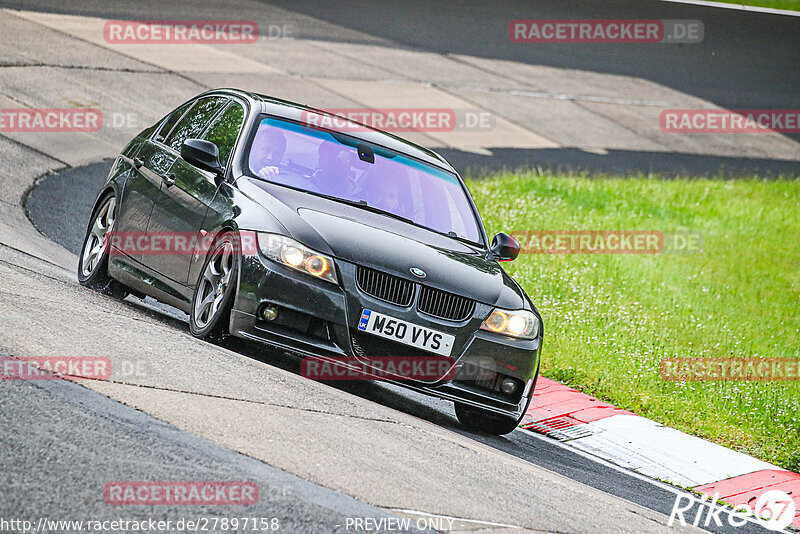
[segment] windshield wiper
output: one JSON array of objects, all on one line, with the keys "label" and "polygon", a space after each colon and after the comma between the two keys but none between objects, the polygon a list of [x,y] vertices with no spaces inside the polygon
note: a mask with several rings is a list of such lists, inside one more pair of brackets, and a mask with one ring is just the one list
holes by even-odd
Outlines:
[{"label": "windshield wiper", "polygon": [[484,248],[481,244],[464,237],[458,235],[453,231],[446,232],[433,229],[415,222],[411,219],[392,213],[370,205],[364,200],[354,200],[313,192],[307,191],[308,193],[331,200],[347,204],[352,206],[399,220],[411,225],[428,230],[443,236],[460,241],[467,244]]},{"label": "windshield wiper", "polygon": [[420,226],[430,231],[438,234],[464,243],[470,245],[474,247],[478,247],[485,250],[485,246],[468,238],[460,236],[453,231],[445,232],[422,226]]},{"label": "windshield wiper", "polygon": [[402,221],[415,226],[420,226],[413,221],[413,220],[370,205],[364,200],[353,200],[320,193],[311,193],[318,196],[331,200],[343,203],[363,209],[371,212],[376,213]]},{"label": "windshield wiper", "polygon": [[362,209],[376,213],[399,220],[412,225],[418,226],[413,220],[379,208],[369,205],[365,200],[361,200],[357,201],[349,201],[354,205]]}]

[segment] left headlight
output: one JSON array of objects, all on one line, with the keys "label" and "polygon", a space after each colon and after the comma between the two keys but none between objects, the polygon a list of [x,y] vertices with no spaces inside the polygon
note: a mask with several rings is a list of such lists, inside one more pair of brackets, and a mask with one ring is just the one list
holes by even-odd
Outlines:
[{"label": "left headlight", "polygon": [[537,337],[539,332],[539,320],[532,312],[525,310],[506,310],[495,308],[492,312],[483,322],[480,327],[484,330],[517,338],[528,339],[533,339]]},{"label": "left headlight", "polygon": [[333,258],[317,252],[288,237],[276,234],[258,232],[257,238],[260,251],[268,258],[299,271],[335,284],[338,283]]}]

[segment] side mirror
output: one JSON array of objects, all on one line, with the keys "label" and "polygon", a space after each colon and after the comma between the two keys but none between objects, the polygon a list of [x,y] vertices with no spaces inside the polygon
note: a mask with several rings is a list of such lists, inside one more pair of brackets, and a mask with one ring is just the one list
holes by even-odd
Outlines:
[{"label": "side mirror", "polygon": [[512,261],[518,257],[520,250],[519,242],[513,237],[505,233],[498,233],[493,238],[490,250],[499,261]]},{"label": "side mirror", "polygon": [[220,177],[224,174],[224,169],[219,160],[219,151],[217,146],[213,143],[208,141],[197,139],[186,139],[181,147],[181,157],[190,164],[202,170],[205,170],[213,173]]}]

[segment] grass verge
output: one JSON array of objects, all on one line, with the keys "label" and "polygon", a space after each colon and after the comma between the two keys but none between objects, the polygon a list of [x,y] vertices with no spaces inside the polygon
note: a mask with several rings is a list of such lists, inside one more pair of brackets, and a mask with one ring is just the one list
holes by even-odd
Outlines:
[{"label": "grass verge", "polygon": [[796,11],[800,11],[800,0],[720,0],[710,0],[724,3],[744,6],[748,6],[787,10]]},{"label": "grass verge", "polygon": [[668,234],[688,232],[702,237],[702,250],[687,253],[633,254],[525,254],[505,267],[519,281],[544,316],[543,374],[664,424],[710,440],[795,471],[800,471],[800,382],[680,382],[663,380],[658,371],[662,357],[800,357],[800,181],[745,179],[734,180],[680,179],[667,181],[643,177],[623,179],[506,172],[486,178],[467,180],[490,235],[500,231],[515,233],[530,230],[655,230]]}]

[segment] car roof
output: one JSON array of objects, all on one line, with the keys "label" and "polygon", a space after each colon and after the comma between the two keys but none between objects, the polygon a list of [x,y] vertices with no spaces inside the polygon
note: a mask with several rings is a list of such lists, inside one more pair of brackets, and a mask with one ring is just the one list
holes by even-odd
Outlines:
[{"label": "car roof", "polygon": [[[404,154],[451,172],[457,173],[451,164],[438,154],[431,150],[391,134],[345,118],[337,115],[337,122],[345,121],[355,127],[353,131],[346,131],[347,135],[371,143],[388,148],[396,152]],[[237,89],[217,89],[203,94],[215,94],[224,93],[245,98],[261,108],[260,112],[274,116],[304,122],[306,113],[311,112],[328,117],[336,116],[326,111],[301,104],[269,96]]]}]

